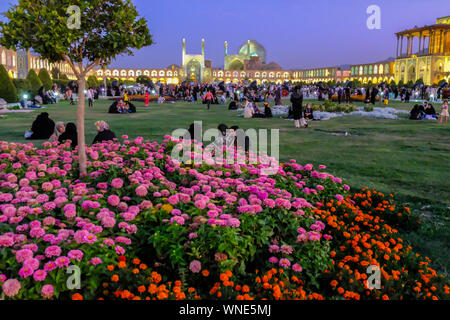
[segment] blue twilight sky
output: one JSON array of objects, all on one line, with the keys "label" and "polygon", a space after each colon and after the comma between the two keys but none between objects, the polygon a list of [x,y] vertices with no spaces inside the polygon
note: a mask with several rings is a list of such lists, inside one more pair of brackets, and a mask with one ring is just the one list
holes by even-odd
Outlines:
[{"label": "blue twilight sky", "polygon": [[[437,17],[450,15],[450,1],[445,0],[261,0],[133,0],[141,15],[147,19],[155,44],[137,51],[132,57],[123,56],[114,61],[112,66],[136,68],[143,67],[164,68],[174,63],[181,65],[181,38],[187,38],[187,53],[201,53],[201,38],[206,39],[206,58],[213,61],[213,66],[221,67],[224,63],[224,40],[228,41],[230,54],[237,54],[238,47],[249,39],[255,39],[267,49],[267,62],[275,61],[286,69],[309,68],[373,62],[382,60],[395,55],[396,45],[395,32],[414,27],[434,24]],[[369,16],[366,12],[369,5],[378,5],[381,9],[381,30],[369,30],[365,24]],[[0,11],[4,12],[14,0],[0,0]]]}]

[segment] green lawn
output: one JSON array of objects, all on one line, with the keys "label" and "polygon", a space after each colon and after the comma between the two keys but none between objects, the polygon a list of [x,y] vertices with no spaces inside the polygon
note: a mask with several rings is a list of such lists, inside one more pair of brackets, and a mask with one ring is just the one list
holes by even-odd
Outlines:
[{"label": "green lawn", "polygon": [[[450,125],[440,125],[434,121],[409,121],[405,116],[400,120],[386,120],[349,116],[323,121],[313,121],[308,129],[295,129],[293,122],[278,118],[268,119],[245,119],[237,117],[237,111],[227,111],[228,107],[213,105],[209,112],[201,103],[152,104],[147,110],[142,103],[136,103],[139,113],[131,115],[111,115],[106,113],[111,102],[99,100],[94,107],[86,110],[87,142],[92,141],[95,135],[94,121],[103,120],[108,122],[117,136],[126,134],[132,137],[140,136],[161,142],[164,135],[169,134],[175,129],[186,128],[195,120],[202,120],[204,129],[217,127],[218,124],[237,125],[244,129],[255,128],[280,129],[280,160],[284,161],[294,159],[303,164],[309,163],[327,165],[330,173],[343,178],[354,190],[367,186],[387,194],[394,193],[398,200],[411,206],[417,213],[422,215],[425,221],[424,227],[417,233],[405,235],[419,250],[432,258],[439,269],[446,272],[449,265],[450,227],[448,221],[450,217]],[[7,119],[0,119],[0,139],[12,142],[25,142],[23,135],[25,131],[30,129],[32,122],[39,112],[25,114],[8,114]],[[54,121],[76,122],[76,107],[65,102],[58,105],[50,106],[46,110]],[[406,105],[398,102],[394,102],[390,105],[400,109],[410,110],[415,102]],[[35,145],[40,145],[42,141],[34,141]],[[440,106],[435,104],[436,109],[440,112]],[[344,132],[349,132],[350,136],[345,136]]]}]

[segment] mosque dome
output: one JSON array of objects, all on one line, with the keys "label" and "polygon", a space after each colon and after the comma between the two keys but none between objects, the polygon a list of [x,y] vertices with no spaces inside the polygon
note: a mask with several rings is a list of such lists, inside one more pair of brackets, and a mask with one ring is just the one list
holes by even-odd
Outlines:
[{"label": "mosque dome", "polygon": [[251,41],[247,42],[240,47],[239,52],[238,54],[247,56],[249,58],[257,56],[262,63],[265,63],[266,59],[266,51],[264,47],[259,43],[255,40],[249,40]]}]

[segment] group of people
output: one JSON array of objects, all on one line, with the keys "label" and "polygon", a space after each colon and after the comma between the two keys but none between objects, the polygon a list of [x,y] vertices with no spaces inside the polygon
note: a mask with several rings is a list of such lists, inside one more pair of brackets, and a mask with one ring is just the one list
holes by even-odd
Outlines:
[{"label": "group of people", "polygon": [[[72,122],[66,124],[63,122],[55,122],[50,118],[48,113],[41,113],[32,124],[31,131],[25,132],[25,138],[28,140],[47,140],[51,142],[56,142],[63,143],[70,141],[72,150],[78,146],[78,134],[76,124]],[[104,121],[97,121],[95,125],[97,132],[92,144],[108,141],[112,141],[116,138],[115,134],[110,129],[109,125]]]},{"label": "group of people", "polygon": [[[410,119],[413,120],[438,120],[438,115],[435,109],[432,104],[428,102],[424,102],[423,104],[416,104],[413,108],[410,113]],[[442,124],[444,120],[446,124],[449,116],[448,105],[448,100],[444,100],[444,101],[440,115],[440,123]]]},{"label": "group of people", "polygon": [[[218,127],[219,137],[217,137],[213,143],[213,146],[221,149],[224,147],[241,149],[246,152],[249,152],[250,148],[250,139],[240,127],[236,125],[229,127],[225,124],[219,124]],[[201,127],[194,123],[189,126],[187,135],[184,136],[184,139],[189,140],[195,140],[196,134],[202,137]]]}]

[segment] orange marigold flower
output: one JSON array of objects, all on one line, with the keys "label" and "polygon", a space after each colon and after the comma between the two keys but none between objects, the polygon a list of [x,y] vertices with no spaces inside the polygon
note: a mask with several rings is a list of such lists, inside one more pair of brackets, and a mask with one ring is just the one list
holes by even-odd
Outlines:
[{"label": "orange marigold flower", "polygon": [[150,284],[150,286],[148,288],[148,292],[151,294],[155,294],[157,291],[157,286],[154,284]]},{"label": "orange marigold flower", "polygon": [[228,271],[225,272],[225,273],[228,277],[232,277],[232,272],[228,270]]},{"label": "orange marigold flower", "polygon": [[121,268],[125,268],[126,266],[126,262],[125,261],[121,261],[118,263],[118,267]]},{"label": "orange marigold flower", "polygon": [[132,270],[132,273],[135,274],[139,274],[140,270],[139,272],[139,269],[136,268]]},{"label": "orange marigold flower", "polygon": [[140,269],[145,270],[147,269],[147,265],[145,264],[140,264],[139,267]]},{"label": "orange marigold flower", "polygon": [[175,286],[173,289],[173,292],[176,293],[180,293],[181,292],[181,288],[179,286]]},{"label": "orange marigold flower", "polygon": [[76,293],[72,295],[72,300],[77,301],[83,300],[83,296],[81,294],[77,293]]},{"label": "orange marigold flower", "polygon": [[119,276],[118,275],[114,275],[111,277],[111,281],[116,282],[120,281],[119,280]]},{"label": "orange marigold flower", "polygon": [[220,279],[223,283],[224,282],[228,281],[229,277],[225,274],[224,273],[220,275]]},{"label": "orange marigold flower", "polygon": [[112,265],[108,265],[107,268],[109,271],[113,271],[114,270],[114,266]]},{"label": "orange marigold flower", "polygon": [[384,294],[382,297],[382,300],[389,300],[389,299],[388,295]]},{"label": "orange marigold flower", "polygon": [[140,260],[136,258],[132,260],[133,264],[138,265],[141,263],[141,260]]},{"label": "orange marigold flower", "polygon": [[209,271],[205,269],[205,270],[202,271],[202,275],[205,277],[207,277],[211,274],[210,273]]},{"label": "orange marigold flower", "polygon": [[235,290],[239,292],[240,290],[241,292],[242,288],[240,285],[236,285],[235,288]]},{"label": "orange marigold flower", "polygon": [[250,290],[248,286],[246,285],[245,284],[242,288],[242,292],[245,293],[251,292],[250,291]]},{"label": "orange marigold flower", "polygon": [[142,293],[146,291],[146,287],[143,285],[138,287],[138,292]]}]

